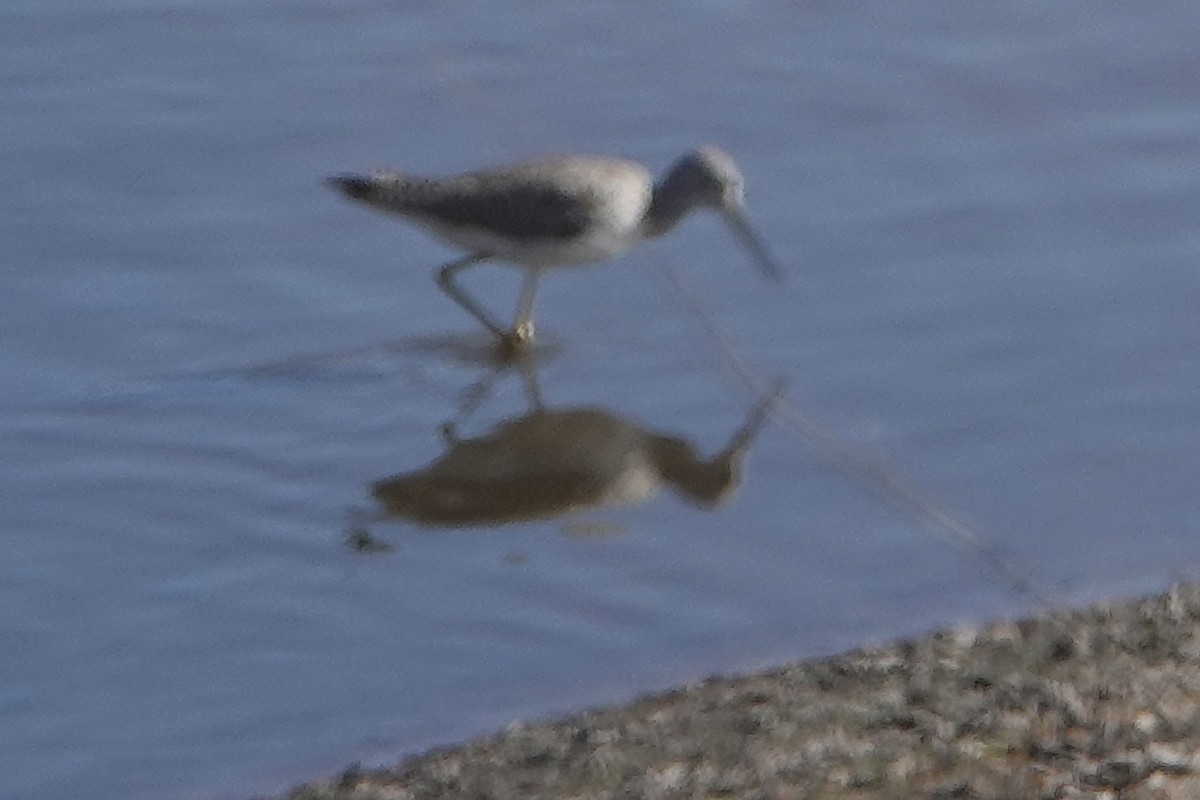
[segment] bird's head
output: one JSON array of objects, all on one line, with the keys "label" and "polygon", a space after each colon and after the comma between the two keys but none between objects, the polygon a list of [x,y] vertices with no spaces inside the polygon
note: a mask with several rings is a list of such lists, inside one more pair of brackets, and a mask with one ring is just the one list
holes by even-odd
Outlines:
[{"label": "bird's head", "polygon": [[734,211],[741,212],[744,207],[744,179],[736,164],[728,154],[713,146],[704,146],[684,155],[674,166],[672,172],[683,188],[683,193],[690,195],[699,203],[722,212]]},{"label": "bird's head", "polygon": [[781,274],[778,265],[750,224],[746,215],[744,197],[744,179],[733,158],[716,146],[704,146],[692,151],[677,161],[670,171],[665,182],[678,196],[695,205],[709,207],[722,215],[733,232],[766,276],[778,280]]}]

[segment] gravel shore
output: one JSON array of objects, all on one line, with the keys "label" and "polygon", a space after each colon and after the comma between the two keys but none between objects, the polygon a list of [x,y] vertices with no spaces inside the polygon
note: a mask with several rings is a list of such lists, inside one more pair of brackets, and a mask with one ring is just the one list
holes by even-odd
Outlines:
[{"label": "gravel shore", "polygon": [[512,726],[502,733],[409,759],[390,769],[347,772],[291,791],[285,800],[416,800],[420,798],[740,798],[760,800],[849,798],[1014,800],[1063,798],[1200,799],[1200,585],[1180,585],[1164,594],[970,629],[949,630],[879,648],[864,649],[744,677],[717,678],[614,708],[591,710],[563,719]]}]

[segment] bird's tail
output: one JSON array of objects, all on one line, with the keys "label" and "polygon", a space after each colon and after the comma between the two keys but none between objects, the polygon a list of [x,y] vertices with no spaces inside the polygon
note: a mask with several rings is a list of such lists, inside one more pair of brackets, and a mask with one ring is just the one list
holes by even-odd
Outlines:
[{"label": "bird's tail", "polygon": [[351,199],[385,210],[402,210],[407,196],[410,182],[403,174],[387,170],[379,170],[370,174],[342,173],[325,179],[327,185]]}]

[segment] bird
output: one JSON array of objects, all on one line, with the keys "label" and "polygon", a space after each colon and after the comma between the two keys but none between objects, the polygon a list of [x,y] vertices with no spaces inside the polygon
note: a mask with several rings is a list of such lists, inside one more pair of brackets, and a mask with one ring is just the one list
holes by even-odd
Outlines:
[{"label": "bird", "polygon": [[[440,266],[435,276],[442,291],[494,335],[505,350],[518,352],[532,343],[534,302],[540,274],[550,268],[604,262],[622,254],[640,242],[667,234],[696,209],[717,211],[766,277],[779,281],[782,271],[746,217],[743,177],[732,157],[716,146],[702,146],[680,157],[658,180],[640,163],[612,157],[587,155],[546,156],[523,162],[444,177],[424,177],[381,168],[368,174],[343,173],[325,179],[328,185],[352,200],[407,220],[467,255]],[[506,263],[522,268],[524,275],[513,327],[507,330],[458,284],[461,272],[486,262]]]}]

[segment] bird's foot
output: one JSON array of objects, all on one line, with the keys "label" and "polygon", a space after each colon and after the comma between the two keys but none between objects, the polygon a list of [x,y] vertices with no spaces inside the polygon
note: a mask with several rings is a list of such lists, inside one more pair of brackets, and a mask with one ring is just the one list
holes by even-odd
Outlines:
[{"label": "bird's foot", "polygon": [[513,358],[527,353],[532,346],[534,338],[534,327],[532,321],[523,321],[515,326],[513,330],[500,337],[500,349],[501,355],[507,358]]},{"label": "bird's foot", "polygon": [[530,320],[521,320],[515,327],[510,335],[525,346],[531,344],[534,338],[534,323]]}]

